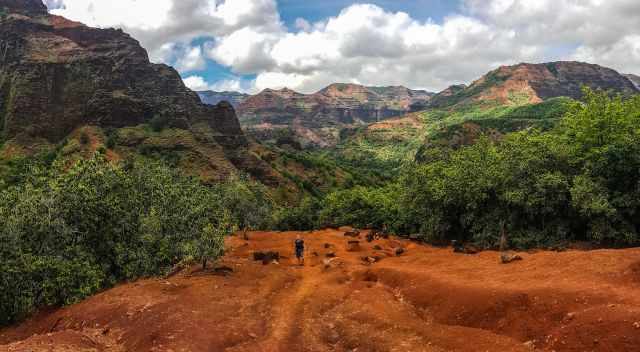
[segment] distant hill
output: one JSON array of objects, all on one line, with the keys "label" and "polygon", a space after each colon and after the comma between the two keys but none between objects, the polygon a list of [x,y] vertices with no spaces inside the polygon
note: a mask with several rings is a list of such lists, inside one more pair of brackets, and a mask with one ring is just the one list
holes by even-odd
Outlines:
[{"label": "distant hill", "polygon": [[216,91],[197,91],[202,103],[210,105],[217,105],[219,102],[224,101],[230,102],[232,106],[237,107],[245,100],[251,95],[243,93],[231,91],[218,92]]},{"label": "distant hill", "polygon": [[612,69],[592,64],[577,62],[552,62],[540,64],[531,64],[525,63],[512,66],[504,66],[488,73],[468,86],[454,86],[438,94],[431,100],[430,107],[435,108],[444,108],[459,105],[468,105],[480,103],[507,105],[520,105],[530,103],[539,103],[545,100],[562,96],[576,99],[581,97],[581,86],[586,86],[596,89],[610,90],[629,94],[638,92],[638,88],[628,78]]},{"label": "distant hill", "polygon": [[552,128],[565,113],[573,100],[581,97],[582,86],[628,94],[639,94],[639,88],[631,82],[639,76],[622,75],[611,69],[592,64],[575,62],[556,62],[539,64],[523,64],[501,67],[488,73],[469,85],[458,85],[452,86],[433,96],[423,111],[377,123],[345,133],[338,145],[340,152],[356,160],[411,160],[419,150],[432,146],[447,146],[456,147],[474,143],[483,133],[498,140],[505,133],[534,127],[544,129]]},{"label": "distant hill", "polygon": [[275,90],[267,89],[242,101],[237,107],[240,122],[247,132],[260,140],[275,141],[285,135],[291,135],[303,145],[312,145],[324,147],[336,145],[341,129],[379,121],[403,115],[409,112],[424,109],[433,93],[401,87],[367,87],[362,85],[337,83],[329,86],[313,94],[302,94],[289,89]]}]

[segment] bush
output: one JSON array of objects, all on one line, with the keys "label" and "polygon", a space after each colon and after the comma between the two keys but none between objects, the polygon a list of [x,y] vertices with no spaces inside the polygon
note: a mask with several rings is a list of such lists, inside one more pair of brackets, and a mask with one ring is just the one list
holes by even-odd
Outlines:
[{"label": "bush", "polygon": [[149,125],[151,126],[152,130],[156,132],[160,132],[166,128],[169,124],[170,120],[168,116],[164,115],[156,115],[150,120]]},{"label": "bush", "polygon": [[[0,319],[0,325],[14,322],[25,317],[39,307],[72,303],[120,281],[161,274],[178,262],[185,260],[198,260],[204,263],[221,255],[224,249],[223,236],[233,231],[237,224],[260,224],[269,212],[260,208],[261,196],[254,196],[252,186],[244,186],[245,179],[212,187],[205,186],[195,179],[183,177],[162,164],[134,163],[125,168],[113,165],[106,161],[103,155],[97,154],[92,159],[80,161],[68,170],[62,165],[24,167],[26,176],[15,177],[13,184],[0,190]],[[240,216],[240,210],[229,211],[229,201],[237,196],[237,189],[245,187],[243,197],[254,202],[253,207],[261,209]]]}]

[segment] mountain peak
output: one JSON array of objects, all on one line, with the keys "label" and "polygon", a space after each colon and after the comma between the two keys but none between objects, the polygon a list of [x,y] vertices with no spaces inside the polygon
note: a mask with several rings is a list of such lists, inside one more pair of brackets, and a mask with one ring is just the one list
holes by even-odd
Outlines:
[{"label": "mountain peak", "polygon": [[573,61],[560,61],[539,64],[523,63],[510,66],[502,66],[486,74],[467,87],[453,87],[438,94],[430,103],[432,107],[444,107],[462,104],[485,102],[497,102],[501,104],[516,105],[539,102],[552,98],[564,96],[577,99],[582,96],[582,87],[587,86],[594,89],[611,90],[622,93],[638,93],[638,89],[629,78],[624,76],[612,69],[593,64]]},{"label": "mountain peak", "polygon": [[17,13],[25,15],[43,15],[47,14],[47,8],[41,0],[0,0],[0,8],[10,13]]},{"label": "mountain peak", "polygon": [[625,75],[640,91],[640,76],[633,74],[627,74]]}]

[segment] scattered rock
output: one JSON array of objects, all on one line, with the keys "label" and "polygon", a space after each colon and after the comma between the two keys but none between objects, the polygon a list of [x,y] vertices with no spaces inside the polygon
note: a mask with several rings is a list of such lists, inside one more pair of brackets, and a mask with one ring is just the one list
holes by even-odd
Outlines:
[{"label": "scattered rock", "polygon": [[340,264],[339,258],[335,257],[333,258],[327,258],[323,260],[324,268],[327,269],[337,266]]},{"label": "scattered rock", "polygon": [[319,255],[318,252],[313,252],[312,255],[316,257],[320,256]]},{"label": "scattered rock", "polygon": [[358,230],[352,230],[354,231],[349,231],[344,233],[344,236],[347,237],[352,237],[354,238],[359,237],[360,233]]},{"label": "scattered rock", "polygon": [[454,254],[455,253],[472,254],[476,254],[480,251],[479,250],[478,248],[472,245],[468,244],[464,244],[461,242],[453,239],[452,244]]},{"label": "scattered rock", "polygon": [[523,259],[520,255],[514,253],[510,253],[506,252],[508,253],[502,253],[500,259],[501,257],[501,262],[502,264],[506,264],[516,261],[524,260]]},{"label": "scattered rock", "polygon": [[332,244],[328,243],[325,243],[324,246],[325,249],[328,249],[332,247]]},{"label": "scattered rock", "polygon": [[410,236],[409,234],[409,239],[412,241],[421,241],[425,236],[422,234],[411,234]]},{"label": "scattered rock", "polygon": [[633,325],[634,328],[639,329],[640,329],[640,322],[635,322]]},{"label": "scattered rock", "polygon": [[379,251],[384,249],[381,247],[382,246],[377,245],[376,244],[373,248],[374,250],[378,250]]},{"label": "scattered rock", "polygon": [[533,341],[528,341],[523,344],[525,347],[531,350],[535,350],[536,349],[535,342],[535,341],[531,340]]},{"label": "scattered rock", "polygon": [[281,259],[280,258],[279,252],[271,251],[267,251],[269,252],[254,252],[253,255],[254,261],[262,261],[264,265],[268,265],[272,262],[277,262]]},{"label": "scattered rock", "polygon": [[352,252],[356,252],[361,250],[360,243],[360,241],[349,241],[347,245],[347,251]]},{"label": "scattered rock", "polygon": [[326,256],[324,257],[329,258],[335,258],[336,256],[337,255],[333,252],[330,252],[324,255]]},{"label": "scattered rock", "polygon": [[361,258],[363,261],[368,263],[373,264],[382,260],[382,257],[378,256],[366,256]]},{"label": "scattered rock", "polygon": [[395,254],[396,256],[400,256],[406,252],[407,251],[403,248],[398,248],[395,250]]}]

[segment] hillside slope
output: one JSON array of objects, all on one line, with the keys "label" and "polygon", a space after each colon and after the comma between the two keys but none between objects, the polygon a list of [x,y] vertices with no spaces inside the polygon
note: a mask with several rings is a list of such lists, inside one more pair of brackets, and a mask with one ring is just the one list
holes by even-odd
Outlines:
[{"label": "hillside slope", "polygon": [[366,124],[402,115],[410,111],[423,109],[427,104],[432,94],[425,91],[413,90],[403,87],[369,87],[353,84],[333,84],[313,94],[302,94],[286,88],[281,90],[267,89],[255,95],[237,99],[238,94],[215,94],[199,92],[204,101],[214,102],[218,99],[228,98],[235,101],[240,121],[245,131],[259,140],[275,142],[281,137],[294,138],[299,144],[325,147],[334,145],[338,141],[339,132],[342,128]]},{"label": "hillside slope", "polygon": [[46,153],[69,161],[103,149],[112,161],[141,156],[165,159],[189,174],[201,177],[204,181],[215,181],[240,173],[248,173],[269,185],[294,188],[293,183],[255,155],[266,151],[244,135],[232,106],[225,102],[212,106],[201,103],[196,93],[186,88],[177,72],[169,66],[150,63],[147,53],[136,40],[120,30],[91,28],[48,13],[41,0],[0,0],[0,8],[4,9],[0,22],[0,47],[2,54],[0,65],[0,159],[4,160]]},{"label": "hillside slope", "polygon": [[[547,129],[555,125],[570,105],[571,101],[581,97],[583,86],[626,94],[638,94],[640,90],[631,82],[632,75],[622,75],[611,69],[592,64],[575,62],[556,62],[539,64],[521,64],[513,66],[504,66],[488,73],[469,85],[454,85],[432,97],[424,111],[400,117],[359,129],[340,142],[340,149],[346,151],[361,151],[359,158],[369,157],[411,160],[422,146],[446,146],[455,147],[473,143],[484,133],[498,140],[502,134],[533,127]],[[405,121],[412,120],[409,129]]]},{"label": "hillside slope", "polygon": [[581,87],[586,86],[594,89],[611,90],[625,94],[633,94],[639,92],[638,88],[626,77],[612,69],[592,64],[577,62],[551,62],[540,64],[532,64],[524,63],[512,66],[503,66],[485,75],[468,86],[454,86],[434,96],[429,105],[433,108],[442,108],[463,105],[479,104],[520,105],[528,103],[538,103],[555,97],[566,97],[577,99],[581,97]]},{"label": "hillside slope", "polygon": [[[499,253],[490,251],[472,255],[453,254],[450,248],[435,248],[393,238],[368,243],[361,238],[361,249],[350,252],[343,231],[326,230],[307,233],[252,233],[248,242],[234,236],[227,241],[228,253],[216,266],[233,270],[228,274],[193,270],[171,278],[146,280],[119,286],[73,306],[45,313],[21,325],[0,332],[0,351],[238,351],[402,351],[406,352],[465,351],[637,351],[640,347],[640,253],[637,249],[522,253],[525,260],[508,265],[499,264]],[[294,266],[292,243],[297,234],[304,235],[307,245],[307,262],[305,267]],[[252,261],[252,252],[276,249],[283,257],[279,264],[266,265]],[[337,255],[327,266],[323,263],[328,252]],[[362,258],[379,258],[373,265]],[[394,254],[399,247],[406,251],[399,256]]]}]

